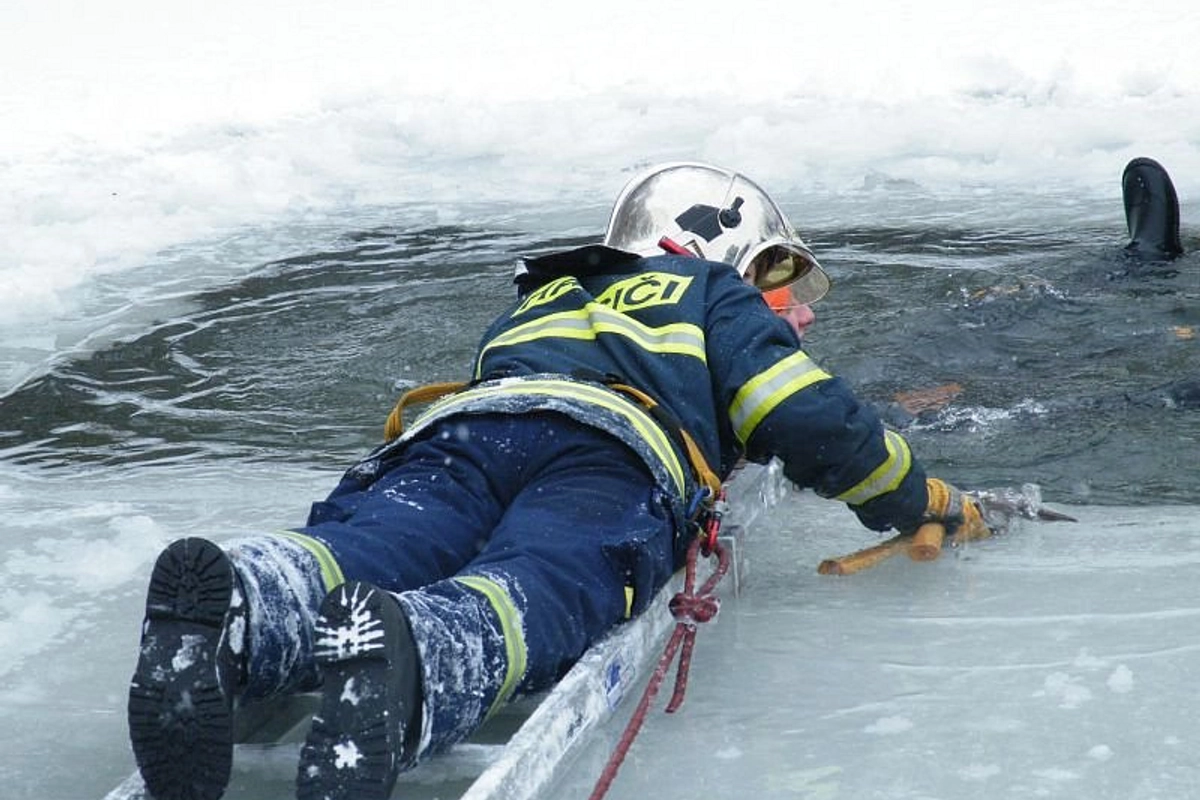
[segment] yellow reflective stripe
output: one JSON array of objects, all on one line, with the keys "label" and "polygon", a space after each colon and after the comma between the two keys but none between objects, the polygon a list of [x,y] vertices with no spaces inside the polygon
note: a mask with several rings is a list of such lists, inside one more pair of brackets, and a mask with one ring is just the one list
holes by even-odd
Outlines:
[{"label": "yellow reflective stripe", "polygon": [[334,556],[324,543],[312,537],[293,531],[277,531],[278,535],[291,539],[309,551],[316,559],[320,568],[324,588],[327,593],[346,582],[343,573]]},{"label": "yellow reflective stripe", "polygon": [[817,382],[829,379],[830,375],[822,370],[802,351],[797,351],[746,382],[737,392],[729,412],[735,432],[741,443],[745,444],[762,419],[789,396]]},{"label": "yellow reflective stripe", "polygon": [[836,496],[837,499],[853,505],[860,505],[874,498],[896,489],[908,473],[911,466],[911,454],[906,441],[897,433],[887,430],[884,435],[888,456],[866,479],[848,490]]},{"label": "yellow reflective stripe", "polygon": [[633,587],[625,586],[625,608],[624,615],[625,619],[629,619],[632,615],[632,609],[635,595],[635,591]]},{"label": "yellow reflective stripe", "polygon": [[521,615],[505,589],[495,581],[480,576],[468,575],[452,578],[456,581],[484,595],[498,616],[505,645],[507,664],[504,682],[487,713],[489,717],[510,698],[518,683],[525,673],[527,660],[527,649],[525,643]]},{"label": "yellow reflective stripe", "polygon": [[706,363],[705,340],[701,327],[687,323],[674,323],[654,328],[598,303],[587,303],[583,308],[548,315],[517,326],[495,337],[484,346],[477,361],[476,378],[480,376],[484,355],[493,348],[511,346],[544,338],[559,338],[583,340],[594,340],[601,332],[627,337],[644,350],[656,353],[692,356]]},{"label": "yellow reflective stripe", "polygon": [[613,391],[593,385],[568,381],[540,380],[517,380],[506,383],[479,386],[440,401],[429,408],[413,425],[413,430],[427,418],[453,413],[477,400],[508,395],[539,395],[575,399],[601,407],[623,416],[647,443],[667,469],[681,496],[686,492],[685,470],[664,430],[643,410]]}]

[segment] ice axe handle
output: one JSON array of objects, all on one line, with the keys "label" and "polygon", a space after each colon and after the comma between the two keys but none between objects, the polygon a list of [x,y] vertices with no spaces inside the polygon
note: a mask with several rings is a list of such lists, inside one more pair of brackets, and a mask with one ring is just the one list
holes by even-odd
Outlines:
[{"label": "ice axe handle", "polygon": [[828,559],[821,562],[818,567],[818,573],[824,575],[850,575],[874,566],[906,549],[911,537],[901,534],[875,545],[838,558]]},{"label": "ice axe handle", "polygon": [[[937,557],[944,537],[944,527],[938,523],[926,523],[915,534],[900,534],[873,546],[836,558],[823,560],[818,567],[818,573],[824,575],[850,575],[872,567],[902,552],[907,552],[914,560],[931,560]],[[921,544],[927,549],[919,550],[915,556],[913,548],[918,542],[918,536],[922,539]]]},{"label": "ice axe handle", "polygon": [[911,559],[917,561],[929,561],[936,560],[940,554],[945,535],[945,529],[942,524],[935,522],[929,522],[924,524],[916,531],[908,545],[908,554]]}]

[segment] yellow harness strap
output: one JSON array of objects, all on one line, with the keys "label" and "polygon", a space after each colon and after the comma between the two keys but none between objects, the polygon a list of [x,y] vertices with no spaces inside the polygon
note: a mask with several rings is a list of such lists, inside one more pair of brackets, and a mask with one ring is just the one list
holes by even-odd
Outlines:
[{"label": "yellow harness strap", "polygon": [[[722,487],[722,482],[708,464],[699,447],[689,433],[676,423],[675,429],[683,443],[689,460],[699,480],[709,491],[709,498],[716,499]],[[644,405],[647,409],[652,411],[660,405],[655,400],[643,391],[628,385],[616,383],[609,383],[610,388],[624,393],[634,398]],[[660,419],[660,424],[664,421]]]},{"label": "yellow harness strap", "polygon": [[409,405],[415,403],[429,403],[447,395],[460,391],[469,384],[463,382],[444,382],[424,385],[405,392],[399,399],[387,418],[385,425],[385,441],[393,441],[403,433],[403,411]]}]

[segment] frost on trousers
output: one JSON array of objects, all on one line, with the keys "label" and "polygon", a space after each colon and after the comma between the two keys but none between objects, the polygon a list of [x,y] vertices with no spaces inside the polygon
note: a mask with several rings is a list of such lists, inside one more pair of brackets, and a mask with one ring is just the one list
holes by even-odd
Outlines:
[{"label": "frost on trousers", "polygon": [[485,597],[452,581],[445,581],[427,589],[402,593],[398,597],[407,616],[417,645],[422,666],[424,695],[420,753],[438,750],[466,739],[486,717],[506,677],[508,666],[503,635],[497,619]]},{"label": "frost on trousers", "polygon": [[[506,679],[508,667],[504,638],[497,616],[485,597],[452,579],[425,588],[396,595],[408,617],[422,665],[423,709],[419,754],[446,747],[470,736],[487,715]],[[314,656],[316,645],[314,629],[324,591],[317,562],[305,548],[281,536],[259,535],[235,539],[225,545],[243,582],[249,609],[250,680],[245,695],[255,697],[315,689],[320,680]],[[482,576],[502,587],[518,608],[524,608],[524,594],[501,574]]]},{"label": "frost on trousers", "polygon": [[302,546],[281,536],[261,535],[234,539],[224,545],[242,581],[249,606],[249,679],[245,694],[252,699],[287,692],[314,689],[318,684],[318,674],[314,658],[313,629],[325,592],[317,560]]}]

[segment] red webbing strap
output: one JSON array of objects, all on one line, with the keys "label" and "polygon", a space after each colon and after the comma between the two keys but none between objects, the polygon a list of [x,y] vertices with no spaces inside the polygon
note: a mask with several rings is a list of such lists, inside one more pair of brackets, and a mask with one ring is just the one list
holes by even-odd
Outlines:
[{"label": "red webbing strap", "polygon": [[686,688],[697,623],[706,622],[715,617],[719,609],[719,599],[712,591],[728,570],[730,559],[728,551],[717,542],[711,551],[718,559],[718,566],[697,592],[693,591],[695,581],[696,563],[702,541],[698,538],[693,540],[688,550],[683,590],[672,598],[669,605],[672,615],[679,620],[652,675],[640,701],[588,800],[600,800],[607,792],[644,721],[650,705],[656,696],[677,650],[682,646],[673,695],[666,709],[666,713],[673,713],[682,704]]}]

